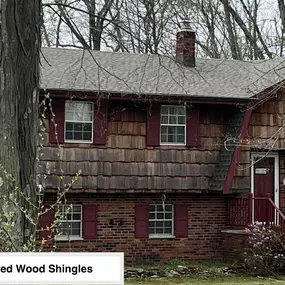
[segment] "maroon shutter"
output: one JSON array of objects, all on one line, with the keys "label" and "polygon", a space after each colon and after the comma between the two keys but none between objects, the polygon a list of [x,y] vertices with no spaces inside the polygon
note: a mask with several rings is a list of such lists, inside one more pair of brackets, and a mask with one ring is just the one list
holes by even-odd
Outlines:
[{"label": "maroon shutter", "polygon": [[139,204],[135,205],[135,237],[138,238],[147,238],[149,234],[149,230],[148,213],[148,205],[146,204]]},{"label": "maroon shutter", "polygon": [[93,132],[93,144],[100,145],[105,145],[107,140],[107,128],[108,122],[107,101],[101,101],[99,105],[94,104],[94,118],[93,123],[94,121]]},{"label": "maroon shutter", "polygon": [[175,213],[174,211],[175,222],[174,226],[175,230],[175,237],[188,237],[188,206],[186,205],[182,205],[179,204],[175,205]]},{"label": "maroon shutter", "polygon": [[[51,112],[50,111],[49,130],[49,137],[50,143],[57,143],[56,137],[56,133],[57,131],[58,141],[60,143],[64,143],[64,134],[65,114],[65,101],[61,99],[52,99],[52,110],[54,114],[54,117],[53,116]],[[52,118],[54,118],[55,123],[53,121]],[[57,125],[55,130],[55,125],[55,124]]]},{"label": "maroon shutter", "polygon": [[[43,212],[44,214],[39,217],[39,236],[40,240],[44,239],[47,240],[53,237],[53,232],[51,229],[54,217],[54,209],[53,209],[46,205],[45,207],[44,205]],[[45,212],[46,211],[48,212]]]},{"label": "maroon shutter", "polygon": [[198,147],[200,144],[200,131],[199,112],[199,108],[194,106],[187,108],[186,125],[186,146],[193,147]]},{"label": "maroon shutter", "polygon": [[160,105],[156,104],[152,105],[151,105],[147,111],[147,135],[146,144],[149,146],[159,146],[160,144]]},{"label": "maroon shutter", "polygon": [[97,215],[97,205],[84,205],[83,208],[83,238],[86,239],[92,239],[97,238],[97,226],[98,222]]}]

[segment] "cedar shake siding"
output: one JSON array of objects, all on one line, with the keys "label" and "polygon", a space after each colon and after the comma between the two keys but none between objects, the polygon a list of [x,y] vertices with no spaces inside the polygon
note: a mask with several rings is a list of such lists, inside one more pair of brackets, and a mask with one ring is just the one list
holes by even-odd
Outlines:
[{"label": "cedar shake siding", "polygon": [[[185,192],[189,191],[200,192],[208,189],[209,181],[212,176],[217,157],[225,132],[227,120],[229,115],[235,107],[218,105],[188,105],[186,109],[186,145],[182,146],[172,145],[160,145],[160,105],[125,101],[105,101],[100,103],[100,108],[94,107],[93,143],[64,143],[64,120],[63,99],[54,99],[52,104],[57,126],[57,131],[60,148],[56,145],[56,139],[53,133],[54,128],[52,123],[45,119],[46,132],[42,133],[44,140],[44,152],[42,158],[41,172],[47,175],[45,187],[46,191],[52,191],[64,183],[70,183],[72,178],[80,169],[82,172],[78,179],[73,185],[71,191],[104,192],[164,192]],[[59,178],[63,175],[64,179]]]},{"label": "cedar shake siding", "polygon": [[[188,260],[203,260],[218,259],[222,258],[222,251],[221,246],[223,241],[223,237],[221,232],[225,227],[226,204],[224,198],[220,195],[182,194],[166,194],[166,204],[173,204],[175,209],[175,223],[174,225],[175,237],[171,238],[150,238],[148,232],[148,226],[147,209],[149,204],[161,204],[161,195],[153,194],[114,194],[82,193],[81,195],[76,194],[67,195],[65,202],[75,204],[81,204],[83,212],[82,224],[83,228],[83,236],[82,240],[62,241],[58,240],[48,243],[45,250],[62,251],[93,251],[98,252],[102,251],[125,252],[125,264],[137,264],[161,262],[176,258]],[[97,217],[89,226],[84,215],[85,207],[94,207],[96,204],[96,213],[93,209],[92,215]],[[85,229],[91,226],[97,229],[96,235],[84,236]],[[45,196],[46,203],[52,203],[56,197],[50,194]]]}]

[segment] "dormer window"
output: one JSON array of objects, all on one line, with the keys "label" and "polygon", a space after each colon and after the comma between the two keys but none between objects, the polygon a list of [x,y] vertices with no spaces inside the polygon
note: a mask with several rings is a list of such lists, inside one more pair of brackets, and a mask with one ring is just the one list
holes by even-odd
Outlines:
[{"label": "dormer window", "polygon": [[163,105],[161,106],[160,127],[160,141],[162,145],[186,145],[186,113],[185,106],[181,106]]},{"label": "dormer window", "polygon": [[89,102],[73,101],[66,101],[65,104],[65,142],[84,142],[84,143],[88,142],[92,143],[93,139],[93,104]]}]

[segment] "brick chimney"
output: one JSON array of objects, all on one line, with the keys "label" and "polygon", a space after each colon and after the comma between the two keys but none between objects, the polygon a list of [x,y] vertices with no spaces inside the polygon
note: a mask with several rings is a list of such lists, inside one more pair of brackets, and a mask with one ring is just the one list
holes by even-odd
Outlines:
[{"label": "brick chimney", "polygon": [[177,31],[176,52],[176,57],[177,61],[184,65],[188,67],[195,67],[195,42],[196,36],[195,32],[191,29],[189,21],[184,21],[184,27],[181,29]]}]

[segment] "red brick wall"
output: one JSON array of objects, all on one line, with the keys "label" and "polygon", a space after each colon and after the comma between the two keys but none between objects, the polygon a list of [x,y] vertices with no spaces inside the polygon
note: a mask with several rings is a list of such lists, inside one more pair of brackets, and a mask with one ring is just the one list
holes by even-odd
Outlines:
[{"label": "red brick wall", "polygon": [[[167,195],[166,203],[171,203],[188,204],[188,217],[189,221],[188,232],[188,238],[163,239],[138,238],[134,238],[135,225],[134,223],[136,203],[161,203],[161,194],[151,195],[142,194],[140,195],[124,195],[82,194],[67,197],[67,203],[81,203],[86,204],[90,203],[98,205],[98,239],[90,241],[71,241],[70,244],[65,241],[56,242],[56,251],[108,251],[125,252],[125,263],[130,264],[154,263],[175,258],[189,260],[199,260],[220,259],[222,256],[222,236],[221,231],[225,226],[226,203],[223,197],[218,195],[197,195],[193,194]],[[53,201],[53,196],[46,196],[46,201]],[[110,218],[115,221],[115,225],[109,225]],[[124,222],[121,226],[117,224],[122,218]],[[54,250],[51,246],[49,250]]]}]

